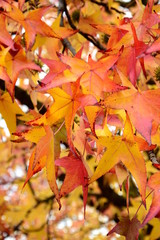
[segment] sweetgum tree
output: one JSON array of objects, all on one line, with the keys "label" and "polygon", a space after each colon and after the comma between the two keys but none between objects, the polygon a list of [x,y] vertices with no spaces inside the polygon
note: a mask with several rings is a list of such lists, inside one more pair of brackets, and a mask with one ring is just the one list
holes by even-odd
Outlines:
[{"label": "sweetgum tree", "polygon": [[0,0],[0,110],[1,116],[0,141],[0,233],[1,239],[110,239],[157,239],[160,235],[159,227],[160,205],[160,150],[160,37],[160,5],[155,1],[141,2],[141,0],[127,2],[108,0],[86,0],[82,1],[50,0],[30,0],[26,1]]}]

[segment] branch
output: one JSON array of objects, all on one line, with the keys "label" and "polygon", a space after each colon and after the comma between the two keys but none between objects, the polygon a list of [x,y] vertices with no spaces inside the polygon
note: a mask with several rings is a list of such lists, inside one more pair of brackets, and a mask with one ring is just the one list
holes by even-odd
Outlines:
[{"label": "branch", "polygon": [[112,6],[109,10],[108,4],[107,3],[99,2],[95,0],[91,0],[91,2],[96,4],[100,6],[102,6],[106,9],[104,10],[110,14],[113,13],[110,11],[110,9],[113,10],[120,14],[126,14],[124,12],[117,9],[113,7]]},{"label": "branch", "polygon": [[95,0],[91,0],[91,2],[96,4],[100,6],[103,6],[104,7],[106,12],[111,13],[111,12],[109,8],[107,3],[99,2]]},{"label": "branch", "polygon": [[[66,48],[70,50],[74,57],[75,54],[76,56],[76,51],[75,50],[67,38],[63,39],[61,41],[64,47],[63,52],[62,52],[63,54]],[[63,1],[60,0],[59,3],[58,10],[58,14],[59,16],[60,12],[62,13],[61,16],[60,26],[63,27],[64,27],[63,10],[64,12],[63,7]]]},{"label": "branch", "polygon": [[[99,49],[105,51],[106,51],[106,48],[103,46],[102,46],[100,42],[91,35],[88,34],[83,32],[84,31],[79,30],[78,33],[80,34],[89,41],[95,46]],[[76,26],[73,24],[75,23],[73,23],[68,10],[67,7],[66,1],[65,0],[61,0],[61,1],[63,4],[62,8],[66,15],[68,20],[69,25],[73,28],[71,29],[77,30]]]},{"label": "branch", "polygon": [[15,231],[19,231],[20,227],[21,227],[25,220],[29,215],[32,211],[32,210],[37,208],[40,204],[44,203],[48,204],[50,201],[54,199],[54,195],[51,195],[51,196],[45,199],[40,200],[42,199],[37,199],[37,200],[36,204],[29,209],[28,210],[25,215],[24,219],[19,222],[13,229]]},{"label": "branch", "polygon": [[110,188],[108,184],[104,184],[103,177],[100,178],[96,181],[98,181],[98,185],[101,190],[103,197],[107,198],[108,202],[113,204],[119,208],[126,207],[126,200],[123,196],[119,196],[116,192],[115,194],[115,191]]}]

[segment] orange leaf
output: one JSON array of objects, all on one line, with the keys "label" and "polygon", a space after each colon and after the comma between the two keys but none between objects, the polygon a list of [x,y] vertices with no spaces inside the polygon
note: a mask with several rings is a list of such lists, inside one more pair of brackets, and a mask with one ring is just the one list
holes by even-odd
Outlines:
[{"label": "orange leaf", "polygon": [[149,90],[141,92],[132,90],[127,90],[112,94],[112,95],[107,98],[106,97],[105,105],[111,108],[120,109],[125,109],[128,113],[130,117],[133,124],[139,133],[146,139],[149,144],[151,144],[151,137],[152,121],[154,120],[158,122],[160,122],[160,100],[159,102],[160,94],[160,89],[155,89],[157,90]]},{"label": "orange leaf", "polygon": [[8,46],[14,50],[14,42],[11,37],[9,33],[6,28],[6,23],[5,21],[6,17],[4,15],[0,14],[0,30],[1,28],[0,37],[0,42],[3,44]]},{"label": "orange leaf", "polygon": [[[24,186],[25,186],[29,179],[36,173],[40,171],[45,167],[46,167],[47,177],[48,182],[51,189],[55,195],[57,201],[59,205],[59,208],[61,208],[60,198],[58,188],[56,182],[55,166],[54,159],[54,138],[52,129],[48,126],[43,126],[45,127],[37,127],[30,130],[26,132],[21,134],[25,139],[35,142],[37,142],[37,144],[31,155],[29,165],[26,181],[25,180]],[[45,134],[44,136],[44,132],[45,130]]]},{"label": "orange leaf", "polygon": [[67,63],[71,68],[71,72],[78,77],[82,76],[81,77],[81,84],[87,91],[95,94],[96,95],[101,96],[101,95],[104,91],[108,92],[112,92],[122,90],[127,88],[117,84],[109,78],[106,74],[109,69],[115,64],[119,57],[120,53],[120,50],[119,53],[114,55],[107,56],[97,61],[92,60],[91,56],[88,57],[88,63],[83,60],[76,57],[71,57],[62,55],[59,54],[60,59],[65,63]]},{"label": "orange leaf", "polygon": [[52,88],[62,85],[63,83],[70,82],[70,79],[68,78],[65,79],[67,81],[64,81],[64,79],[65,78],[62,78],[64,70],[68,69],[70,67],[67,64],[63,63],[60,61],[52,60],[48,59],[40,58],[44,64],[45,63],[49,68],[49,72],[43,79],[40,83],[40,88],[37,89],[40,91],[45,91]]},{"label": "orange leaf", "polygon": [[102,109],[98,106],[86,106],[85,109],[86,114],[90,125],[90,127],[94,135],[96,136],[95,129],[95,123],[98,112]]},{"label": "orange leaf", "polygon": [[27,50],[31,49],[31,48],[34,43],[36,34],[41,34],[39,35],[45,36],[57,38],[62,38],[56,34],[52,29],[52,28],[47,25],[46,23],[41,20],[42,16],[51,8],[49,7],[45,7],[30,11],[26,17],[21,11],[21,10],[12,5],[12,10],[9,12],[5,12],[5,15],[11,18],[19,23],[24,27],[25,31],[26,46]]},{"label": "orange leaf", "polygon": [[36,71],[41,71],[41,68],[33,62],[27,59],[26,55],[23,49],[20,49],[17,53],[14,52],[14,56],[13,56],[8,52],[5,59],[5,66],[7,70],[7,73],[10,78],[12,82],[13,83],[6,82],[6,86],[8,91],[10,94],[12,98],[13,101],[14,97],[14,89],[17,79],[19,75],[22,70],[31,69],[38,70]]}]

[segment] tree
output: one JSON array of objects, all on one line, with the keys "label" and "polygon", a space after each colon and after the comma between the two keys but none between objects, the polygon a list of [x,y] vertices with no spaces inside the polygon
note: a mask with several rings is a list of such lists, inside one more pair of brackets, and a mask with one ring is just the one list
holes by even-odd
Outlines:
[{"label": "tree", "polygon": [[127,2],[88,0],[83,1],[49,0],[0,0],[0,24],[1,28],[0,37],[0,102],[1,124],[6,124],[8,128],[1,128],[0,159],[1,166],[0,173],[0,233],[1,239],[7,239],[9,235],[15,239],[70,239],[70,235],[75,239],[104,239],[120,235],[127,239],[156,239],[160,238],[159,227],[160,205],[159,201],[160,193],[160,75],[160,7],[157,2],[150,0],[146,3],[139,0]]}]

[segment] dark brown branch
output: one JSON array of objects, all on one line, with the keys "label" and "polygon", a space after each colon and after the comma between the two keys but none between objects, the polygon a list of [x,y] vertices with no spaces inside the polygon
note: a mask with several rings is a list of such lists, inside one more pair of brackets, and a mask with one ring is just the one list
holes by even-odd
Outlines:
[{"label": "dark brown branch", "polygon": [[126,200],[123,196],[119,196],[117,193],[116,194],[114,190],[112,190],[108,184],[104,184],[104,178],[102,177],[97,180],[98,181],[98,185],[101,190],[103,197],[104,197],[109,201],[107,202],[111,203],[120,208],[125,207],[126,207]]},{"label": "dark brown branch", "polygon": [[109,10],[108,4],[103,2],[99,2],[95,0],[91,0],[91,2],[96,4],[100,6],[103,6],[104,7],[106,12],[111,13],[110,8]]},{"label": "dark brown branch", "polygon": [[110,12],[110,9],[114,11],[120,14],[126,14],[124,12],[117,9],[113,7],[112,6],[109,10],[108,4],[107,3],[99,2],[95,0],[91,0],[91,2],[96,4],[97,5],[102,6],[106,9],[104,10],[109,13],[110,14],[111,14],[111,10]]},{"label": "dark brown branch", "polygon": [[50,201],[54,199],[54,195],[53,195],[45,199],[40,200],[42,199],[37,199],[37,201],[35,205],[29,209],[28,210],[25,215],[24,219],[22,219],[16,226],[15,225],[13,230],[15,231],[19,231],[20,229],[20,228],[24,222],[25,220],[29,215],[32,211],[32,210],[37,208],[40,204],[44,203],[48,204]]},{"label": "dark brown branch", "polygon": [[[100,42],[92,36],[88,34],[83,32],[84,31],[79,30],[78,33],[80,34],[89,41],[100,50],[106,51],[106,48],[103,46],[102,46]],[[68,20],[68,22],[72,29],[77,30],[77,29],[73,22],[72,21],[72,20],[68,11],[66,2],[65,0],[61,0],[62,4],[63,3],[62,7],[62,11],[65,12],[66,16]]]},{"label": "dark brown branch", "polygon": [[[135,6],[136,5],[136,1],[134,0],[129,1],[131,2],[117,1],[121,7],[129,8]],[[101,1],[99,2],[95,0],[90,0],[91,2],[96,4],[100,6],[103,6],[105,9],[105,11],[111,14],[111,12],[108,6],[108,3],[105,3]],[[117,11],[117,9],[111,7],[111,9]],[[141,2],[147,1],[145,0]]]},{"label": "dark brown branch", "polygon": [[[64,47],[62,54],[64,52],[66,48],[70,50],[74,57],[75,54],[76,56],[76,51],[75,50],[68,39],[67,38],[63,39],[61,41]],[[60,26],[63,27],[64,27],[63,11],[63,1],[60,0],[59,2],[58,13],[59,15],[61,11],[62,14],[61,17]]]}]

